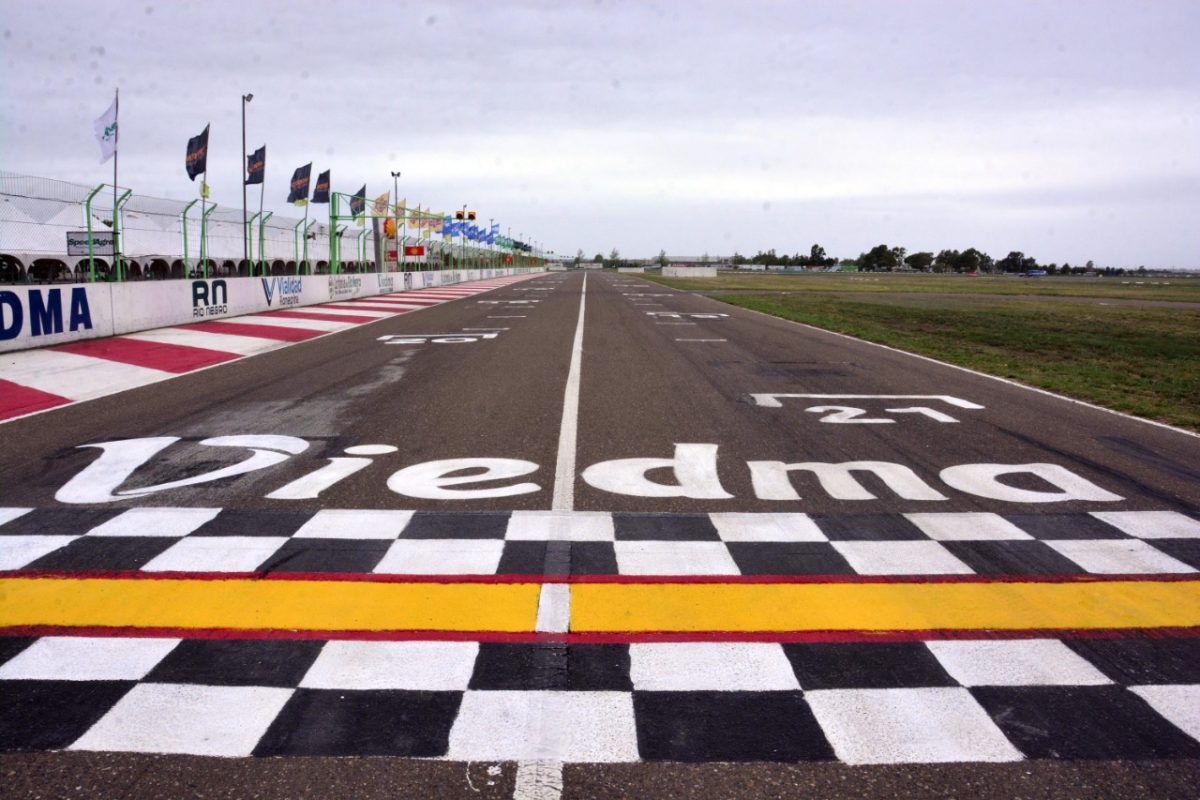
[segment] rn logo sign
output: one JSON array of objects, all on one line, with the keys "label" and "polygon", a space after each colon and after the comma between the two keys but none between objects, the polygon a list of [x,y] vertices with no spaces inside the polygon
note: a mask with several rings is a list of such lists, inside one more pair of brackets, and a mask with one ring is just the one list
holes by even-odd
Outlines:
[{"label": "rn logo sign", "polygon": [[228,294],[227,285],[224,280],[216,280],[197,280],[192,282],[192,313],[194,318],[201,319],[228,314]]},{"label": "rn logo sign", "polygon": [[34,337],[93,329],[93,325],[86,287],[73,287],[68,297],[63,294],[64,289],[29,289],[23,300],[22,293],[6,290],[0,291],[0,340],[11,340],[20,337],[28,330],[27,336]]}]

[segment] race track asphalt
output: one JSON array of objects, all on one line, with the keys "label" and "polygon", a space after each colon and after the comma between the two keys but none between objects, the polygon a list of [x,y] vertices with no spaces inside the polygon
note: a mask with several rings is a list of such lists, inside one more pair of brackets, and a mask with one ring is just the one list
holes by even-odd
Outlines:
[{"label": "race track asphalt", "polygon": [[[561,762],[562,797],[1195,797],[1200,755],[1200,437],[610,271],[557,272],[164,381],[0,424],[0,544],[53,548],[0,572],[0,644],[0,748],[8,797],[472,796],[552,797],[523,785],[515,762]],[[254,684],[260,730],[242,747],[127,733],[156,701],[129,698],[173,685],[172,714],[196,701],[186,687]],[[366,678],[317,648],[332,641],[481,645],[477,663],[439,649],[425,683]],[[230,669],[264,674],[260,656],[224,654],[219,680],[165,647],[151,659],[146,641],[283,642],[349,684],[297,667],[294,678],[236,679]],[[121,654],[97,673],[63,679],[52,640],[59,636],[139,642],[140,672]],[[310,609],[324,621],[308,624],[294,612],[222,605],[218,590],[268,605],[264,590],[304,586],[332,592]],[[169,555],[193,534],[225,537],[234,555],[200,554],[197,568]],[[120,529],[121,512],[160,508],[180,535]],[[172,581],[146,578],[166,569],[195,609],[155,609]],[[361,688],[375,692],[353,713],[321,693]],[[93,680],[112,700],[80,700],[62,687],[70,680]],[[370,714],[371,697],[403,708],[409,729]],[[351,607],[362,586],[379,587],[378,614]],[[205,476],[245,461],[255,451],[263,466],[213,481]],[[122,462],[112,442],[161,440]],[[98,704],[86,721],[63,709]]]}]

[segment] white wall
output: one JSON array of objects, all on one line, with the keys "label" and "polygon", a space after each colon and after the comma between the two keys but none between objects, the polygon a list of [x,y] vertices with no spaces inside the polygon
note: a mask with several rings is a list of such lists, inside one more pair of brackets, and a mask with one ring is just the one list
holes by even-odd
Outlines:
[{"label": "white wall", "polygon": [[500,269],[286,276],[84,284],[0,287],[0,353],[206,320],[222,319],[290,307],[298,307],[541,270],[533,268]]},{"label": "white wall", "polygon": [[717,277],[717,267],[683,267],[667,266],[662,269],[662,277],[698,278],[713,277]]}]

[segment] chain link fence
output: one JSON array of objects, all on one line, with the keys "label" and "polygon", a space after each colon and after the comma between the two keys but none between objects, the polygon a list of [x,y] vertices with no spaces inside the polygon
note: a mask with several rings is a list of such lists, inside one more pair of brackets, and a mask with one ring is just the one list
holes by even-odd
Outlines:
[{"label": "chain link fence", "polygon": [[[252,214],[250,226],[244,226],[242,211],[196,200],[191,202],[137,195],[122,187],[117,190],[120,265],[103,243],[112,239],[114,196],[112,185],[91,186],[0,170],[0,283],[106,280],[140,280],[211,276],[330,273],[329,224],[311,216],[313,211],[327,215],[326,206],[315,206],[309,219]],[[366,228],[344,233],[338,272],[374,271],[377,265],[374,229],[369,220]],[[94,246],[90,258],[87,251],[89,221]],[[244,230],[249,241],[250,259],[246,259]],[[359,249],[359,230],[365,241]],[[395,251],[395,242],[386,243]]]}]

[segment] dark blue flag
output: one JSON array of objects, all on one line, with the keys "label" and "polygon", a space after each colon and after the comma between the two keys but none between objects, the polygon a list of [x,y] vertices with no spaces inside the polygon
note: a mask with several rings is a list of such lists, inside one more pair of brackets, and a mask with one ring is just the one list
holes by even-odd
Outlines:
[{"label": "dark blue flag", "polygon": [[196,176],[206,172],[206,165],[208,144],[209,126],[207,124],[202,133],[188,140],[185,165],[189,179],[194,180]]},{"label": "dark blue flag", "polygon": [[306,204],[308,201],[311,170],[311,163],[296,169],[291,180],[290,191],[287,202],[298,204]]},{"label": "dark blue flag", "polygon": [[315,204],[320,203],[329,203],[330,177],[330,169],[319,174],[312,195],[311,202]]},{"label": "dark blue flag", "polygon": [[361,216],[364,213],[366,201],[366,185],[362,185],[364,186],[350,198],[350,210],[353,217]]},{"label": "dark blue flag", "polygon": [[264,145],[247,158],[247,177],[245,182],[247,185],[256,184],[262,184],[264,181],[265,169],[266,147]]}]

